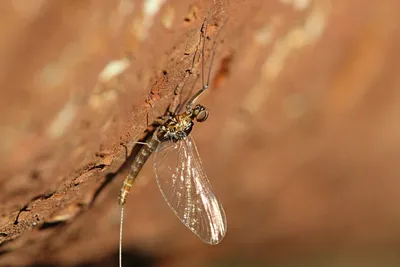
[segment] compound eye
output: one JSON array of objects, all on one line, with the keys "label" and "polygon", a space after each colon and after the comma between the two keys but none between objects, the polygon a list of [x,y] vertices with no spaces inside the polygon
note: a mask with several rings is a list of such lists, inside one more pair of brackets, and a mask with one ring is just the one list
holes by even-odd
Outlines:
[{"label": "compound eye", "polygon": [[199,122],[203,122],[208,118],[209,112],[206,110],[204,109],[200,111],[196,116],[196,121]]}]

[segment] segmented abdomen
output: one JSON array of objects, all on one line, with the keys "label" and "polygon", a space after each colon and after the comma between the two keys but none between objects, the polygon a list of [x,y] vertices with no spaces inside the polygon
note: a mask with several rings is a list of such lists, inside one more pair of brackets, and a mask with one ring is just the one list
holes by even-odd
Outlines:
[{"label": "segmented abdomen", "polygon": [[127,176],[124,181],[120,191],[120,195],[119,197],[118,204],[122,206],[126,203],[126,199],[135,179],[140,171],[147,160],[157,147],[159,143],[159,142],[156,138],[152,137],[148,143],[146,144],[148,145],[143,145],[139,152],[135,158],[131,166],[131,168]]}]

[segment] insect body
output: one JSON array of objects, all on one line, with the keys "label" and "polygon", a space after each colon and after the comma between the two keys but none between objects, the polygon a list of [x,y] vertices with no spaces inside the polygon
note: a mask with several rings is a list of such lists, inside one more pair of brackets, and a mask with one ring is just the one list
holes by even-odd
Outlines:
[{"label": "insect body", "polygon": [[122,186],[119,201],[119,203],[122,207],[126,202],[127,195],[134,181],[144,164],[151,154],[155,151],[154,162],[154,168],[159,188],[166,202],[181,221],[185,225],[201,239],[205,242],[211,244],[218,244],[223,238],[226,232],[226,220],[224,210],[215,195],[208,180],[204,170],[193,138],[189,135],[194,125],[193,119],[202,123],[208,116],[207,112],[203,106],[197,105],[192,111],[188,111],[182,114],[169,117],[166,122],[157,129],[145,145],[143,145],[131,167],[130,171]]},{"label": "insect body", "polygon": [[182,140],[188,136],[192,130],[194,124],[193,120],[195,119],[199,122],[205,121],[208,117],[208,112],[202,105],[197,105],[193,110],[189,110],[183,114],[175,115],[165,116],[160,120],[167,120],[164,122],[158,122],[161,124],[148,141],[140,150],[134,161],[121,189],[118,204],[122,206],[126,203],[126,199],[135,179],[145,163],[150,156],[156,149],[161,142],[171,141],[176,142]]}]

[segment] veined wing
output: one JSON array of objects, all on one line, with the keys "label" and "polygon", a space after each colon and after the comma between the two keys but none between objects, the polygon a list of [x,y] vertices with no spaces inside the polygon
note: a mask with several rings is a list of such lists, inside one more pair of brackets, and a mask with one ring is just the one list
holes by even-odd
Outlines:
[{"label": "veined wing", "polygon": [[176,142],[168,141],[160,143],[154,155],[154,167],[159,188],[165,200],[173,211],[181,221],[187,227],[201,239],[205,242],[211,244],[218,244],[224,237],[227,229],[225,213],[222,206],[216,197],[209,182],[205,173],[195,144],[193,139],[190,135],[180,141]]}]

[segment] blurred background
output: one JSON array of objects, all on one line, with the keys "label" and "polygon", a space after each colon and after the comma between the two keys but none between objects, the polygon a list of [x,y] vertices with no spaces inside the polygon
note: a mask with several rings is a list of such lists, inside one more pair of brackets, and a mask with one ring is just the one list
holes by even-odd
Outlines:
[{"label": "blurred background", "polygon": [[208,177],[226,212],[228,229],[225,239],[217,246],[205,245],[183,225],[168,208],[157,187],[151,158],[141,172],[132,189],[126,205],[123,244],[123,266],[199,266],[272,266],[400,266],[400,164],[400,75],[400,55],[399,1],[291,0],[213,0],[129,0],[31,1],[13,0],[0,3],[0,266],[117,266],[119,220],[118,193],[135,152],[131,147],[142,137],[148,123],[162,114],[170,103],[182,101],[200,86],[201,61],[199,55],[200,30],[204,17],[209,20],[205,53],[208,65],[215,44],[215,59],[212,67],[210,87],[199,101],[211,111],[207,122],[195,126],[193,133]]}]

